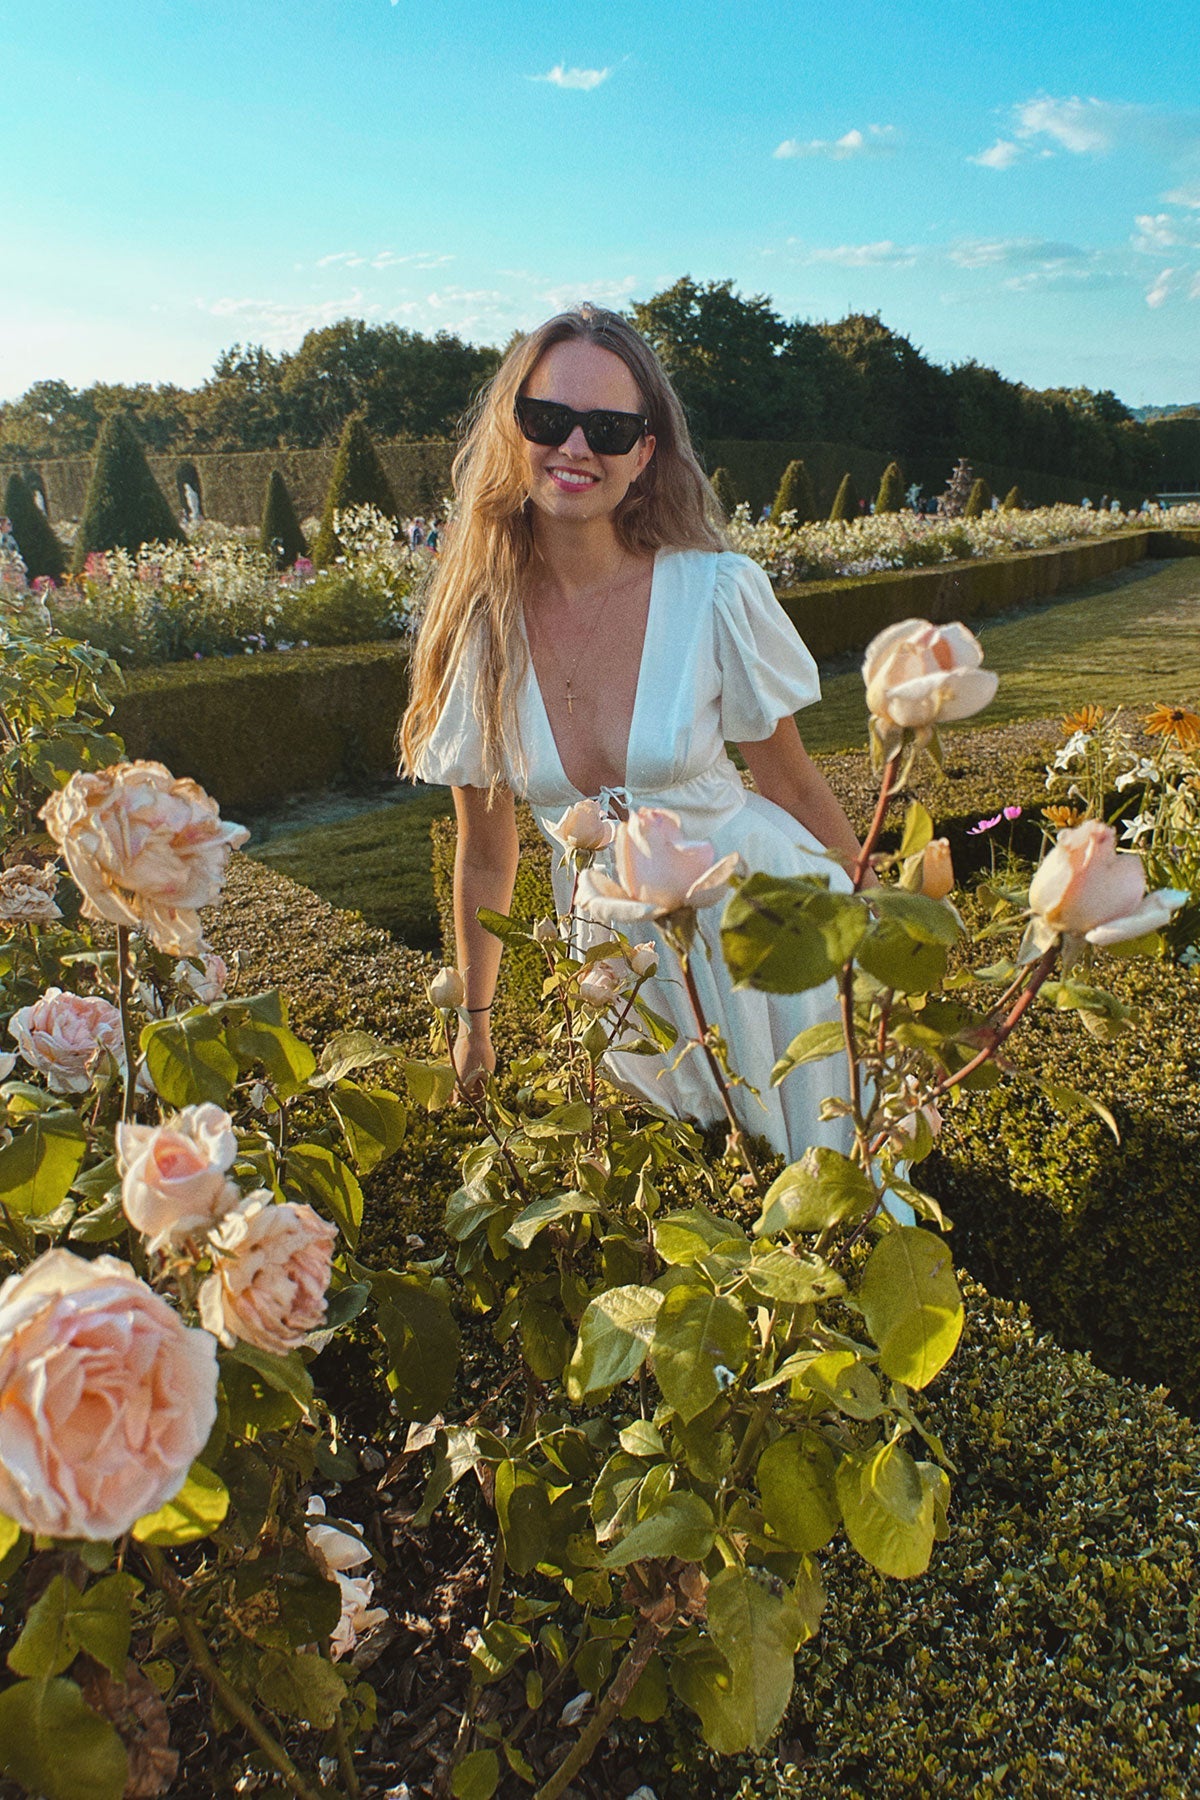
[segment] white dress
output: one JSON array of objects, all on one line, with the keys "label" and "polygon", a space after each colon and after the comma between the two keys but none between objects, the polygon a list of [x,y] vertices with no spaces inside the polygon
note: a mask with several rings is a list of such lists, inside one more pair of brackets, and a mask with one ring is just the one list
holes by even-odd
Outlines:
[{"label": "white dress", "polygon": [[[737,850],[747,872],[826,875],[834,888],[849,890],[850,879],[807,829],[774,803],[746,789],[725,745],[769,739],[781,719],[820,699],[816,664],[776,599],[766,574],[750,559],[734,553],[659,551],[655,559],[643,651],[629,735],[625,785],[615,796],[628,805],[664,807],[679,815],[686,838],[711,842],[717,858]],[[828,1093],[845,1093],[844,1057],[799,1066],[774,1090],[768,1078],[776,1060],[800,1030],[838,1015],[834,982],[792,997],[733,989],[719,946],[721,903],[702,910],[691,960],[705,1016],[721,1028],[733,1066],[758,1095],[734,1088],[734,1106],[745,1128],[794,1161],[813,1143],[848,1149],[846,1122],[820,1122],[819,1104]],[[695,1049],[673,1068],[678,1052],[658,1057],[616,1053],[606,1059],[615,1083],[672,1114],[710,1125],[725,1116],[706,1058]],[[509,783],[528,803],[543,832],[582,796],[565,776],[531,660],[518,700],[518,721],[527,770]],[[479,730],[472,710],[473,658],[467,656],[416,773],[423,781],[460,786],[485,786]],[[695,1035],[694,1019],[673,953],[647,922],[618,927],[632,942],[659,941],[659,973],[640,990],[647,1004],[674,1024],[683,1038]],[[558,844],[551,840],[554,890],[560,915],[569,908],[572,880]]]}]

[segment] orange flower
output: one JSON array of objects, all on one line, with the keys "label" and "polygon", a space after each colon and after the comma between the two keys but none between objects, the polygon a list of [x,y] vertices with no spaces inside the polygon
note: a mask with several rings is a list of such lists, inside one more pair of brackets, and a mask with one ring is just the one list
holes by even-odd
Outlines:
[{"label": "orange flower", "polygon": [[1095,730],[1105,716],[1103,707],[1093,704],[1088,704],[1066,715],[1062,722],[1063,729],[1069,736],[1079,732],[1089,733]]},{"label": "orange flower", "polygon": [[1181,748],[1193,749],[1200,745],[1200,714],[1181,706],[1171,707],[1159,702],[1145,721],[1145,729],[1149,734],[1172,738]]},{"label": "orange flower", "polygon": [[1042,808],[1043,815],[1050,824],[1060,829],[1072,828],[1081,822],[1083,815],[1077,808],[1069,805],[1047,805]]}]

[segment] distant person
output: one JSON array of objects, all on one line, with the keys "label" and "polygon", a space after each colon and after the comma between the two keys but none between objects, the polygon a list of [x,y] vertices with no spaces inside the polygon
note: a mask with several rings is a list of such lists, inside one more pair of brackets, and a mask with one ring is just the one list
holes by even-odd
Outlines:
[{"label": "distant person", "polygon": [[408,534],[409,549],[414,551],[422,546],[425,541],[424,519],[417,517],[410,524]]},{"label": "distant person", "polygon": [[759,523],[765,523],[770,520],[772,512],[772,504],[769,502],[765,502],[762,508],[759,517]]},{"label": "distant person", "polygon": [[439,523],[435,516],[430,521],[425,540],[425,545],[432,555],[437,555],[439,550]]}]

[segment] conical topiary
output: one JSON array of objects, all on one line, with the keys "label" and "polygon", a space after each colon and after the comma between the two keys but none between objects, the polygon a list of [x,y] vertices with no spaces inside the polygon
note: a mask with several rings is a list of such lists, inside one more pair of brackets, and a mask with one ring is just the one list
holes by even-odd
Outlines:
[{"label": "conical topiary", "polygon": [[903,508],[905,499],[903,474],[897,461],[892,461],[886,467],[882,476],[875,504],[875,513],[899,513]]},{"label": "conical topiary", "polygon": [[399,514],[392,488],[361,414],[353,414],[345,423],[325,500],[320,527],[311,552],[317,567],[327,567],[342,552],[333,527],[334,512],[352,506],[369,504],[398,523]]},{"label": "conical topiary", "polygon": [[56,582],[61,581],[66,565],[66,552],[44,514],[34,500],[29,488],[18,474],[13,473],[5,486],[4,507],[30,582],[38,577],[48,577]]},{"label": "conical topiary", "polygon": [[990,509],[992,497],[990,486],[984,477],[978,477],[973,483],[963,511],[964,518],[978,518]]},{"label": "conical topiary", "polygon": [[134,555],[145,542],[186,542],[173,511],[153,475],[131,420],[125,413],[114,413],[106,419],[97,438],[91,478],[74,547],[72,569],[80,573],[90,553],[121,548]]},{"label": "conical topiary", "polygon": [[726,516],[731,517],[736,509],[738,502],[731,475],[726,467],[720,466],[713,473],[710,483],[714,494]]},{"label": "conical topiary", "polygon": [[279,569],[290,568],[298,558],[307,555],[307,547],[294,505],[282,475],[278,470],[273,470],[266,486],[260,536],[261,549],[268,554],[274,553]]},{"label": "conical topiary", "polygon": [[1024,510],[1024,500],[1019,486],[1015,485],[1010,488],[1001,503],[1001,510]]},{"label": "conical topiary", "polygon": [[831,521],[849,521],[858,518],[858,498],[852,475],[848,471],[843,477],[836,494],[829,516]]},{"label": "conical topiary", "polygon": [[771,510],[771,522],[779,525],[785,512],[793,513],[797,524],[810,522],[816,517],[816,502],[812,483],[804,460],[796,459],[789,462],[782,476]]}]

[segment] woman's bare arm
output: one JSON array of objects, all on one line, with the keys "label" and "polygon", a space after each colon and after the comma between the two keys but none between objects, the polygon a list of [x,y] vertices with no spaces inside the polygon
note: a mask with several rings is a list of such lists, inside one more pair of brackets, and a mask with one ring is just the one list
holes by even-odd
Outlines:
[{"label": "woman's bare arm", "polygon": [[770,739],[738,745],[760,793],[789,813],[814,834],[818,840],[852,868],[861,848],[850,822],[827,781],[806,752],[793,717],[781,719]]},{"label": "woman's bare arm", "polygon": [[[488,1008],[494,997],[503,945],[477,921],[480,907],[507,914],[511,902],[519,852],[512,793],[499,792],[489,808],[487,789],[455,786],[452,790],[457,822],[457,840],[454,869],[453,904],[459,970],[466,986],[467,1008]],[[488,1011],[474,1011],[469,1014],[469,1026],[460,1026],[454,1057],[463,1082],[481,1069],[489,1071],[496,1067]]]}]

